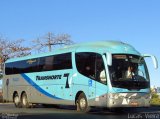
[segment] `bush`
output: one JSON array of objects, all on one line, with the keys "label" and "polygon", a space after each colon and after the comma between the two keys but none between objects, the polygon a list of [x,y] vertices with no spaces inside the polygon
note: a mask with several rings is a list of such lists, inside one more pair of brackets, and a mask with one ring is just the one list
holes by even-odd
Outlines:
[{"label": "bush", "polygon": [[153,98],[157,98],[160,97],[156,94],[152,94],[152,100]]},{"label": "bush", "polygon": [[1,75],[0,73],[0,79],[4,78],[3,77],[2,73]]},{"label": "bush", "polygon": [[151,105],[155,105],[159,106],[160,104],[160,100],[159,95],[158,95],[154,93],[153,95],[152,93]]}]

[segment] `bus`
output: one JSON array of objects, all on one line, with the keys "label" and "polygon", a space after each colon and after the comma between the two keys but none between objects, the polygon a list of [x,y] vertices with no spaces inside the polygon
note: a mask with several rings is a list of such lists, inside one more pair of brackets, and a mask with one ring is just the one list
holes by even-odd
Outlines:
[{"label": "bus", "polygon": [[[128,44],[122,42],[116,41],[97,41],[99,42],[94,42],[77,44],[58,49],[53,52],[10,59],[5,62],[5,68],[3,80],[3,96],[4,100],[9,102],[13,101],[16,107],[22,107],[27,108],[35,104],[74,105],[78,111],[85,112],[89,111],[93,107],[104,107],[108,108],[129,107],[149,107],[151,98],[150,91],[150,79],[149,74],[145,60],[146,57],[151,57],[155,68],[158,68],[158,63],[156,57],[152,55],[146,54],[140,54],[135,48]],[[130,70],[132,75],[127,77],[128,70]]]}]

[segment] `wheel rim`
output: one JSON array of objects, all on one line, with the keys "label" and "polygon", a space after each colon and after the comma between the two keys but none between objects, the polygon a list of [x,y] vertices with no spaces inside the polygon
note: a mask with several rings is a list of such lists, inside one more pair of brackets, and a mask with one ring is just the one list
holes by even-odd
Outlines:
[{"label": "wheel rim", "polygon": [[17,106],[19,102],[19,97],[17,95],[14,99],[14,102]]},{"label": "wheel rim", "polygon": [[83,110],[86,106],[86,100],[83,98],[81,98],[80,101],[80,106]]},{"label": "wheel rim", "polygon": [[23,105],[26,105],[27,103],[25,95],[22,100]]}]

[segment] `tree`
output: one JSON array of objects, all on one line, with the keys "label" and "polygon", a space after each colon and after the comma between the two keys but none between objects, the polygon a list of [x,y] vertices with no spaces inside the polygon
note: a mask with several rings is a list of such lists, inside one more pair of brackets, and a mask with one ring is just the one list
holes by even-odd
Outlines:
[{"label": "tree", "polygon": [[56,35],[50,32],[48,32],[45,36],[41,38],[38,38],[32,42],[34,42],[36,44],[32,47],[35,49],[39,51],[39,52],[43,50],[42,49],[46,48],[47,46],[48,48],[49,49],[47,50],[52,51],[52,46],[64,45],[68,45],[73,44],[73,42],[70,38],[70,35],[66,34],[58,34]]},{"label": "tree", "polygon": [[0,38],[0,69],[2,72],[2,67],[4,66],[2,66],[5,61],[6,60],[10,58],[17,57],[25,56],[30,54],[31,53],[30,50],[32,50],[28,47],[25,47],[22,45],[24,41],[25,40],[20,39],[20,40],[11,41],[5,38],[1,37]]},{"label": "tree", "polygon": [[19,57],[28,55],[32,52],[30,52],[31,48],[27,47],[25,47],[21,44],[25,41],[21,39],[19,40],[11,41],[6,39],[0,38],[0,52],[1,58],[6,59],[15,57]]}]

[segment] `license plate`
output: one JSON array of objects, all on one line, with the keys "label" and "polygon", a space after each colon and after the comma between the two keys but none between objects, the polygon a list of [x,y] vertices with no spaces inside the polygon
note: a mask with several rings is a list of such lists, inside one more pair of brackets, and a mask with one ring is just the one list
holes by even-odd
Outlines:
[{"label": "license plate", "polygon": [[138,102],[131,102],[130,105],[133,106],[138,106],[139,105]]}]

